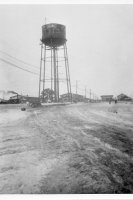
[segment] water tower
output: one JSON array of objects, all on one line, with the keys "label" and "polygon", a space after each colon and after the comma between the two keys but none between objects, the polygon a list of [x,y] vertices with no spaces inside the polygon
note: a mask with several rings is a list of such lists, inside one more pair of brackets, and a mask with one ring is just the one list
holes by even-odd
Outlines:
[{"label": "water tower", "polygon": [[[59,102],[59,98],[60,84],[63,80],[65,82],[68,95],[68,100],[71,101],[71,86],[69,68],[68,58],[66,42],[66,29],[64,25],[53,23],[49,23],[51,24],[46,24],[42,26],[42,31],[41,48],[41,52],[40,69],[39,88],[39,99],[42,91],[46,88],[46,82],[49,81],[50,83],[50,87],[54,92],[54,100],[55,102]],[[62,74],[65,75],[65,78],[61,78],[60,75],[60,68],[62,67],[64,71]],[[47,71],[50,70],[49,77],[48,79],[47,77]]]}]

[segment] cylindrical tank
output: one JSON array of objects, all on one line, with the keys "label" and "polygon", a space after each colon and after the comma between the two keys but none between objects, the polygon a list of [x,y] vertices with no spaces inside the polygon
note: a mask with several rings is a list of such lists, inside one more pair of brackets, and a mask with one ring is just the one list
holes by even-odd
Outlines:
[{"label": "cylindrical tank", "polygon": [[53,47],[57,47],[63,45],[66,41],[66,29],[64,25],[54,23],[50,23],[50,24],[43,25],[42,28],[42,42],[47,46]]}]

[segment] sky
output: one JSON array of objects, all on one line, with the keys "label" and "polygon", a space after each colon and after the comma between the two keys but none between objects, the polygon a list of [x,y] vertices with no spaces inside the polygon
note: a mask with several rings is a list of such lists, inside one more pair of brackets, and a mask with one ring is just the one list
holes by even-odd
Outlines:
[{"label": "sky", "polygon": [[[66,4],[58,5],[42,5],[0,5],[0,58],[13,63],[20,67],[31,71],[35,73],[39,73],[40,61],[40,50],[41,26],[45,24],[45,17],[46,19],[46,23],[58,23],[66,26],[66,31],[68,55],[72,89],[72,93],[76,91],[75,85],[77,79],[78,87],[78,93],[83,94],[86,86],[88,98],[90,89],[99,97],[103,95],[111,94],[115,96],[119,95],[120,93],[124,93],[132,97],[133,97],[133,49],[133,5],[102,4],[70,5]],[[17,92],[21,94],[28,94],[34,96],[38,95],[39,76],[34,74],[23,71],[10,65],[0,60],[0,90],[9,90]],[[34,66],[29,66],[10,57],[6,54],[8,54]]]}]

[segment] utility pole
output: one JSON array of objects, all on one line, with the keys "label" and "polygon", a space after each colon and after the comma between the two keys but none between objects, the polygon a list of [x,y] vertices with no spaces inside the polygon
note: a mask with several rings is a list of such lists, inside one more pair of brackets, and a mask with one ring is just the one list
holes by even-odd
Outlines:
[{"label": "utility pole", "polygon": [[93,99],[95,102],[95,94],[93,92]]},{"label": "utility pole", "polygon": [[78,85],[78,81],[76,79],[76,93],[77,95]]},{"label": "utility pole", "polygon": [[90,90],[90,102],[91,100],[91,88]]},{"label": "utility pole", "polygon": [[85,87],[85,99],[86,97],[86,85]]},{"label": "utility pole", "polygon": [[4,100],[4,95],[5,91],[3,91],[3,98]]}]

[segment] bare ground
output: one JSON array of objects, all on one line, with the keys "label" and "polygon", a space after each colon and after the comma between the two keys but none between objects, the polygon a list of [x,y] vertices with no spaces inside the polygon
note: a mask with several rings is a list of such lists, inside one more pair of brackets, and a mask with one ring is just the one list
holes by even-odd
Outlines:
[{"label": "bare ground", "polygon": [[103,103],[91,104],[74,104],[63,106],[56,106],[27,109],[24,113],[20,109],[21,105],[0,105],[0,193],[28,193],[32,194],[43,193],[76,193],[133,193],[133,124],[132,120],[133,116],[133,104],[111,104]]}]

